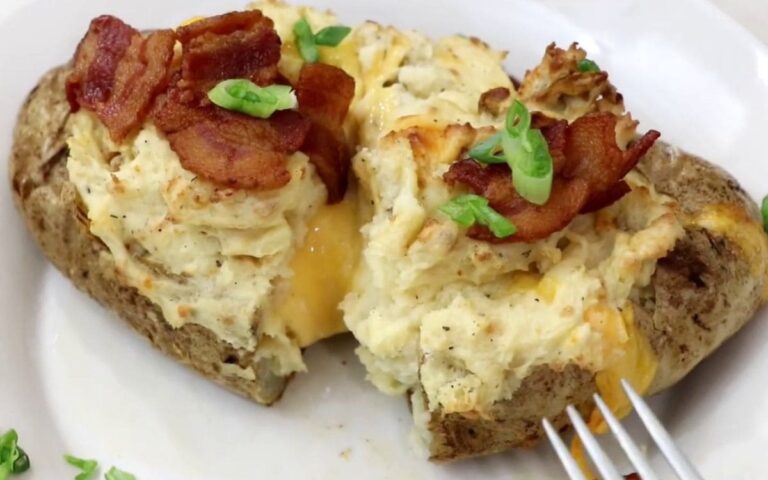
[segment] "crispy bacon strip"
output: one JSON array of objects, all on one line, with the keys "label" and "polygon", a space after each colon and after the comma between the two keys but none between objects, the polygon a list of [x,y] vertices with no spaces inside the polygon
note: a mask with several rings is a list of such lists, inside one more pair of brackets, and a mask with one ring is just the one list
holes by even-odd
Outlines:
[{"label": "crispy bacon strip", "polygon": [[179,131],[168,135],[172,147],[178,154],[184,167],[215,183],[234,188],[268,190],[282,187],[290,181],[290,174],[286,167],[286,154],[295,152],[301,145],[309,129],[309,122],[295,112],[280,112],[274,121],[249,121],[236,115],[212,115],[210,119],[196,123]]},{"label": "crispy bacon strip", "polygon": [[[617,146],[615,129],[617,117],[609,113],[594,113],[580,118],[568,125],[563,121],[546,121],[534,118],[534,123],[541,127],[552,154],[555,177],[549,202],[542,206],[533,205],[519,196],[512,185],[510,168],[505,165],[484,166],[472,160],[462,160],[452,165],[444,178],[451,185],[463,184],[477,194],[488,198],[491,206],[515,224],[518,229],[517,234],[504,240],[513,242],[532,241],[544,238],[566,227],[578,214],[591,212],[609,205],[630,191],[623,179],[660,136],[659,132],[650,131],[623,151]],[[476,226],[468,233],[474,238],[495,242],[499,241],[486,227]]]},{"label": "crispy bacon strip", "polygon": [[354,95],[355,87],[354,79],[338,68],[324,64],[306,64],[302,69],[296,86],[296,90],[300,111],[313,121],[313,126],[302,149],[310,158],[327,189],[329,203],[335,203],[343,199],[348,185],[348,178],[350,167],[350,153],[346,147],[345,136],[342,126]]},{"label": "crispy bacon strip", "polygon": [[183,49],[181,73],[182,86],[206,92],[220,81],[235,78],[247,78],[260,85],[267,85],[275,82],[278,76],[277,65],[280,59],[281,41],[275,30],[272,20],[266,17],[258,9],[244,12],[234,12],[205,19],[179,29],[178,33]]},{"label": "crispy bacon strip", "polygon": [[155,32],[145,39],[139,32],[115,17],[103,16],[93,20],[88,32],[80,44],[75,55],[73,72],[67,83],[67,96],[72,110],[76,111],[82,107],[94,112],[107,127],[113,140],[122,141],[142,125],[156,95],[168,87],[169,73],[176,37],[173,31],[167,30]]},{"label": "crispy bacon strip", "polygon": [[[492,165],[485,167],[470,159],[465,159],[453,164],[444,178],[451,185],[461,184],[465,185],[476,194],[486,197],[492,207],[515,224],[518,230],[515,235],[501,241],[526,242],[538,240],[566,227],[578,213],[589,197],[589,185],[581,179],[566,180],[558,177],[553,183],[553,193],[546,205],[540,206],[529,203],[516,192],[512,186],[510,168],[504,165]],[[469,235],[473,238],[496,243],[500,241],[486,227],[477,226],[470,228]]]},{"label": "crispy bacon strip", "polygon": [[179,29],[178,33],[183,49],[180,72],[177,73],[175,85],[157,99],[152,117],[157,127],[167,134],[173,150],[179,155],[182,165],[187,169],[214,183],[234,188],[265,190],[280,188],[290,181],[286,156],[296,152],[305,141],[312,123],[298,112],[278,112],[267,120],[250,117],[215,107],[207,99],[207,92],[221,80],[233,78],[247,78],[259,84],[271,84],[278,78],[277,65],[280,58],[280,40],[274,30],[272,21],[257,11],[231,13],[205,19]]},{"label": "crispy bacon strip", "polygon": [[192,106],[184,102],[184,92],[177,90],[172,90],[158,99],[158,104],[153,114],[153,119],[157,127],[166,133],[174,151],[178,154],[183,167],[212,182],[232,188],[267,190],[279,188],[290,182],[290,175],[287,169],[286,156],[297,151],[305,141],[312,123],[299,113],[291,111],[277,112],[268,120],[249,117],[209,105],[205,107]]}]

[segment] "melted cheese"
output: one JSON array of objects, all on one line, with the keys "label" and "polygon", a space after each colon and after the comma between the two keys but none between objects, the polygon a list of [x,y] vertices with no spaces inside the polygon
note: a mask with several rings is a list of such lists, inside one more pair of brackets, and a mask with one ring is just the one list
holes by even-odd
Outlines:
[{"label": "melted cheese", "polygon": [[[617,336],[625,337],[623,341],[619,341],[620,351],[620,357],[609,366],[596,374],[595,381],[598,392],[610,410],[620,419],[628,415],[632,411],[632,406],[621,385],[621,379],[626,379],[638,393],[643,394],[647,393],[655,377],[658,366],[658,361],[646,336],[638,330],[634,320],[633,307],[629,304],[624,307],[618,325],[624,331]],[[593,472],[587,460],[582,442],[575,436],[571,445],[571,452],[587,478],[592,479],[598,479],[597,475]],[[598,434],[604,434],[608,432],[608,427],[599,410],[595,407],[590,416],[588,425],[592,431]]]},{"label": "melted cheese", "polygon": [[[655,377],[658,366],[658,361],[646,336],[638,330],[634,320],[634,312],[631,304],[627,304],[623,309],[618,324],[623,331],[613,338],[619,346],[620,357],[609,366],[596,374],[595,382],[599,393],[613,413],[619,418],[623,418],[631,412],[631,404],[620,383],[620,379],[626,379],[638,393],[645,394],[650,387]],[[596,409],[590,418],[590,426],[596,433],[607,433],[607,426],[599,413]]]},{"label": "melted cheese", "polygon": [[293,274],[286,292],[276,300],[276,315],[282,320],[291,336],[295,337],[300,347],[305,347],[323,339],[345,331],[339,304],[351,287],[352,279],[360,255],[361,241],[359,231],[356,196],[349,193],[342,203],[335,205],[324,205],[309,223],[308,232],[303,245],[296,252],[289,267]]}]

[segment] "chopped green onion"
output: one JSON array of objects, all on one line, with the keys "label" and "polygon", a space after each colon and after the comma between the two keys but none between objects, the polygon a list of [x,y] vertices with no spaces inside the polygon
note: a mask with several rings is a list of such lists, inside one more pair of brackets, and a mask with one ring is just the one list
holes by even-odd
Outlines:
[{"label": "chopped green onion", "polygon": [[768,196],[767,196],[763,199],[762,203],[762,207],[761,210],[764,227],[765,231],[768,232]]},{"label": "chopped green onion", "polygon": [[315,45],[336,47],[347,37],[352,30],[350,27],[344,26],[330,26],[320,30],[314,37]]},{"label": "chopped green onion", "polygon": [[21,447],[17,447],[18,449],[19,455],[13,465],[12,472],[16,474],[25,472],[30,469],[31,465],[30,459],[26,453]]},{"label": "chopped green onion", "polygon": [[479,162],[487,164],[493,164],[506,163],[506,158],[503,154],[503,150],[501,145],[502,137],[505,132],[502,131],[497,133],[480,143],[474,146],[468,153],[469,157]]},{"label": "chopped green onion", "polygon": [[79,469],[82,472],[76,476],[74,480],[89,480],[94,477],[95,474],[98,467],[98,461],[87,459],[83,459],[69,455],[65,455],[64,458],[66,462],[74,467]]},{"label": "chopped green onion", "polygon": [[553,179],[553,161],[542,133],[538,130],[529,130],[520,140],[508,135],[504,136],[503,141],[504,151],[512,172],[512,179],[514,187],[518,194],[528,201],[537,205],[544,205],[550,197]]},{"label": "chopped green onion", "polygon": [[293,28],[296,43],[302,57],[306,62],[313,63],[317,62],[319,58],[319,53],[316,44],[315,37],[309,24],[306,19],[302,17],[299,21],[297,21]]},{"label": "chopped green onion", "polygon": [[233,79],[220,82],[207,94],[211,102],[222,108],[235,111],[259,118],[268,118],[277,111],[291,109],[296,107],[297,101],[295,93],[289,85],[272,85],[265,87],[260,87],[249,80],[241,79]]},{"label": "chopped green onion", "polygon": [[322,29],[316,34],[314,34],[310,25],[306,19],[302,18],[294,24],[293,31],[296,43],[300,54],[305,61],[309,63],[316,63],[319,59],[319,52],[316,46],[323,46],[336,47],[349,35],[352,29],[346,26],[330,26]]},{"label": "chopped green onion", "polygon": [[531,130],[532,114],[520,101],[516,100],[511,106],[506,119],[506,134],[502,136],[502,144],[506,160],[512,171],[512,178],[515,189],[521,196],[530,202],[539,205],[545,204],[550,197],[553,178],[553,163],[546,140],[540,130]]},{"label": "chopped green onion", "polygon": [[583,59],[578,63],[577,67],[580,72],[585,73],[600,73],[601,69],[598,64],[591,60],[587,59]]},{"label": "chopped green onion", "polygon": [[479,162],[488,164],[499,163],[508,163],[512,172],[512,179],[515,190],[529,202],[539,205],[545,204],[550,197],[553,179],[553,162],[547,142],[540,130],[531,129],[532,116],[529,110],[519,100],[515,100],[508,111],[505,123],[505,129],[499,132],[473,147],[469,152],[469,156]]},{"label": "chopped green onion", "polygon": [[532,115],[522,102],[515,100],[508,111],[506,119],[506,129],[509,134],[515,138],[523,138],[530,129],[532,119]]},{"label": "chopped green onion", "polygon": [[18,435],[16,431],[12,429],[0,436],[0,480],[6,480],[12,474],[22,473],[30,468],[30,463],[29,458],[26,453],[22,449],[18,447]]},{"label": "chopped green onion", "polygon": [[497,238],[505,238],[515,234],[517,230],[515,226],[507,219],[489,206],[489,202],[486,198],[476,195],[468,194],[457,197],[440,207],[439,210],[448,216],[454,221],[465,228],[477,223],[488,227]]},{"label": "chopped green onion", "polygon": [[120,470],[113,466],[105,475],[105,480],[136,480],[135,476],[129,473]]}]

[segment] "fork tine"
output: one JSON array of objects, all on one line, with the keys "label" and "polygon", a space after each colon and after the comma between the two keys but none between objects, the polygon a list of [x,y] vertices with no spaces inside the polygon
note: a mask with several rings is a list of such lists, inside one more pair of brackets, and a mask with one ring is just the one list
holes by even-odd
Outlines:
[{"label": "fork tine", "polygon": [[633,466],[637,469],[638,473],[643,480],[658,480],[658,478],[649,465],[639,449],[618,420],[611,411],[599,395],[595,393],[594,400],[602,415],[610,429],[629,458]]},{"label": "fork tine", "polygon": [[668,462],[682,480],[704,480],[701,476],[681,451],[677,447],[671,438],[669,434],[661,424],[647,404],[626,380],[622,379],[621,383],[623,388],[627,394],[635,410]]},{"label": "fork tine", "polygon": [[572,406],[568,406],[566,410],[571,421],[586,450],[589,454],[598,470],[605,480],[623,480],[623,478],[618,472],[613,464],[604,451],[603,451],[576,409]]},{"label": "fork tine", "polygon": [[571,480],[587,480],[577,463],[549,420],[545,417],[542,421],[545,431],[558,457]]}]

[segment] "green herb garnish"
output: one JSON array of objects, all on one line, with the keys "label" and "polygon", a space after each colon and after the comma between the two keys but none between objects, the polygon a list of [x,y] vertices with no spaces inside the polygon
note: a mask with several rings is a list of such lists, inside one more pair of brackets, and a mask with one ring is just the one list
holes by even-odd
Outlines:
[{"label": "green herb garnish", "polygon": [[129,473],[120,470],[113,466],[105,475],[105,480],[136,480],[135,476]]},{"label": "green herb garnish", "polygon": [[763,199],[762,203],[761,210],[764,227],[765,231],[768,232],[768,196],[767,196]]},{"label": "green herb garnish", "polygon": [[346,26],[330,26],[320,30],[314,37],[315,43],[316,45],[323,46],[336,47],[350,34],[352,29]]},{"label": "green herb garnish", "polygon": [[26,472],[30,467],[30,460],[24,450],[18,447],[18,435],[16,431],[12,429],[0,436],[0,480],[6,480],[12,474],[16,474]]},{"label": "green herb garnish", "polygon": [[208,97],[213,104],[225,109],[235,111],[255,117],[262,118],[268,118],[277,111],[291,109],[297,107],[297,99],[295,93],[289,85],[272,85],[265,87],[258,86],[249,80],[241,79],[233,79],[220,82],[208,93]]},{"label": "green herb garnish", "polygon": [[477,195],[467,194],[455,198],[438,209],[448,216],[455,222],[464,227],[470,227],[476,223],[482,225],[487,226],[497,238],[506,238],[516,233],[517,229],[510,221],[489,206],[489,201],[485,198]]},{"label": "green herb garnish", "polygon": [[13,465],[13,473],[17,474],[25,472],[30,469],[31,465],[30,459],[26,453],[21,447],[17,447],[18,449],[19,455]]},{"label": "green herb garnish", "polygon": [[295,36],[295,40],[302,58],[309,63],[314,63],[318,61],[319,57],[315,37],[309,24],[305,18],[301,18],[293,27],[293,31]]},{"label": "green herb garnish", "polygon": [[67,463],[79,469],[82,472],[76,476],[74,480],[89,480],[93,478],[98,468],[98,461],[87,459],[83,459],[69,455],[65,455],[64,458]]},{"label": "green herb garnish", "polygon": [[580,72],[585,73],[598,73],[602,70],[597,63],[591,60],[587,59],[583,59],[578,63],[577,67]]},{"label": "green herb garnish", "polygon": [[488,138],[482,142],[474,146],[468,153],[469,157],[485,164],[495,164],[506,163],[506,158],[503,154],[503,149],[501,143],[504,132],[501,131]]},{"label": "green herb garnish", "polygon": [[508,135],[504,136],[502,141],[506,158],[512,172],[512,181],[517,193],[528,201],[537,205],[544,205],[550,197],[553,179],[553,161],[543,134],[538,130],[529,130],[518,138]]},{"label": "green herb garnish", "polygon": [[336,47],[348,36],[351,31],[351,27],[341,26],[330,26],[322,29],[316,34],[313,33],[311,27],[305,18],[302,18],[294,24],[293,31],[299,52],[304,60],[309,63],[316,63],[319,59],[319,52],[316,46],[323,46]]},{"label": "green herb garnish", "polygon": [[511,106],[507,114],[504,130],[477,145],[470,150],[469,156],[482,163],[508,163],[512,172],[512,180],[516,191],[529,202],[539,205],[545,204],[549,200],[553,178],[553,162],[545,139],[539,130],[531,129],[532,117],[531,113],[521,102],[516,100]]}]

